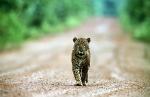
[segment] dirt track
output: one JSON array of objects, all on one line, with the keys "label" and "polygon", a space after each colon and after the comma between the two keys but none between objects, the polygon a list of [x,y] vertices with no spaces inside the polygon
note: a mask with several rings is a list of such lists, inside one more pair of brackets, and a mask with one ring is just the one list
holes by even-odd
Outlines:
[{"label": "dirt track", "polygon": [[[91,19],[84,23],[79,27],[66,33],[51,38],[47,37],[37,41],[27,43],[20,49],[16,51],[13,51],[0,54],[0,97],[73,97],[71,96],[80,97],[142,97],[149,97],[150,93],[150,65],[149,61],[144,58],[144,44],[134,41],[127,36],[123,34],[117,21],[114,19],[94,18],[96,19]],[[91,47],[91,66],[89,72],[89,82],[87,86],[83,86],[79,87],[74,85],[75,82],[73,76],[71,66],[71,52],[73,44],[72,39],[74,36],[81,37],[91,37],[90,49]]]}]

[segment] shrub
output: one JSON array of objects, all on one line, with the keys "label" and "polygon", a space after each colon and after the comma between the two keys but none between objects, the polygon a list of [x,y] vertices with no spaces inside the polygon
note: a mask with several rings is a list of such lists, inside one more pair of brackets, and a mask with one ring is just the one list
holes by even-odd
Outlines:
[{"label": "shrub", "polygon": [[150,26],[149,28],[150,22],[150,11],[149,13],[150,5],[150,1],[148,0],[126,0],[127,2],[123,10],[123,13],[121,13],[120,17],[123,24],[124,28],[126,28],[128,32],[131,32],[134,37],[141,40],[145,41],[150,42]]},{"label": "shrub", "polygon": [[59,30],[59,31],[65,28],[66,27],[72,27],[72,26],[77,24],[78,19],[80,19],[80,20],[84,17],[88,16],[91,12],[90,0],[0,0],[0,20],[1,18],[0,27],[0,49],[12,48],[20,44],[25,40],[29,39],[30,38],[38,37],[48,33],[53,33]]}]

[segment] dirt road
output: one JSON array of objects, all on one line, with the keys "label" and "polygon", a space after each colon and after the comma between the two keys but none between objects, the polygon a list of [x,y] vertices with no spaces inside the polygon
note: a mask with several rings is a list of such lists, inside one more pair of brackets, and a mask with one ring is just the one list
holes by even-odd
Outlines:
[{"label": "dirt road", "polygon": [[[73,97],[71,96],[80,97],[149,97],[150,93],[150,62],[144,58],[145,53],[144,50],[144,44],[135,41],[130,38],[127,35],[123,34],[118,23],[115,19],[105,18],[94,18],[96,19],[91,19],[84,23],[79,27],[70,31],[68,31],[58,36],[52,37],[53,38],[48,37],[32,42],[26,43],[21,49],[14,51],[2,53],[0,55],[0,97]],[[91,47],[91,66],[89,72],[89,82],[87,86],[74,86],[75,81],[73,77],[71,66],[71,52],[73,45],[72,38],[75,36],[80,37],[91,37],[90,49]]]}]

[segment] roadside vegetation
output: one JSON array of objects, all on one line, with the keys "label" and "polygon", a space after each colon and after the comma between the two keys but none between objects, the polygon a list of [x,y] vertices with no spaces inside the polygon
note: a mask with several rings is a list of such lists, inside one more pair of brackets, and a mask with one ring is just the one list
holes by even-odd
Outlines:
[{"label": "roadside vegetation", "polygon": [[149,13],[150,7],[150,0],[126,0],[126,1],[123,6],[124,6],[122,10],[120,15],[120,19],[122,23],[124,28],[125,28],[126,32],[130,32],[133,37],[144,42],[149,43],[150,41],[150,11]]},{"label": "roadside vegetation", "polygon": [[91,14],[91,4],[89,0],[0,0],[0,50],[8,49],[17,47],[21,44],[26,40],[40,37],[49,34],[54,34],[63,30],[66,29],[79,25],[81,21],[82,21],[86,18]]}]

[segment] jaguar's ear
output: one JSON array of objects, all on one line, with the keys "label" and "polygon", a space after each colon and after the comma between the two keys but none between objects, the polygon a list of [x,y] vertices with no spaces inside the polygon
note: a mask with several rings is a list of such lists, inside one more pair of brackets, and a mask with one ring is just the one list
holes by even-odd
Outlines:
[{"label": "jaguar's ear", "polygon": [[75,36],[73,39],[73,41],[74,43],[77,39]]},{"label": "jaguar's ear", "polygon": [[89,38],[87,38],[88,43],[90,43],[91,39]]}]

